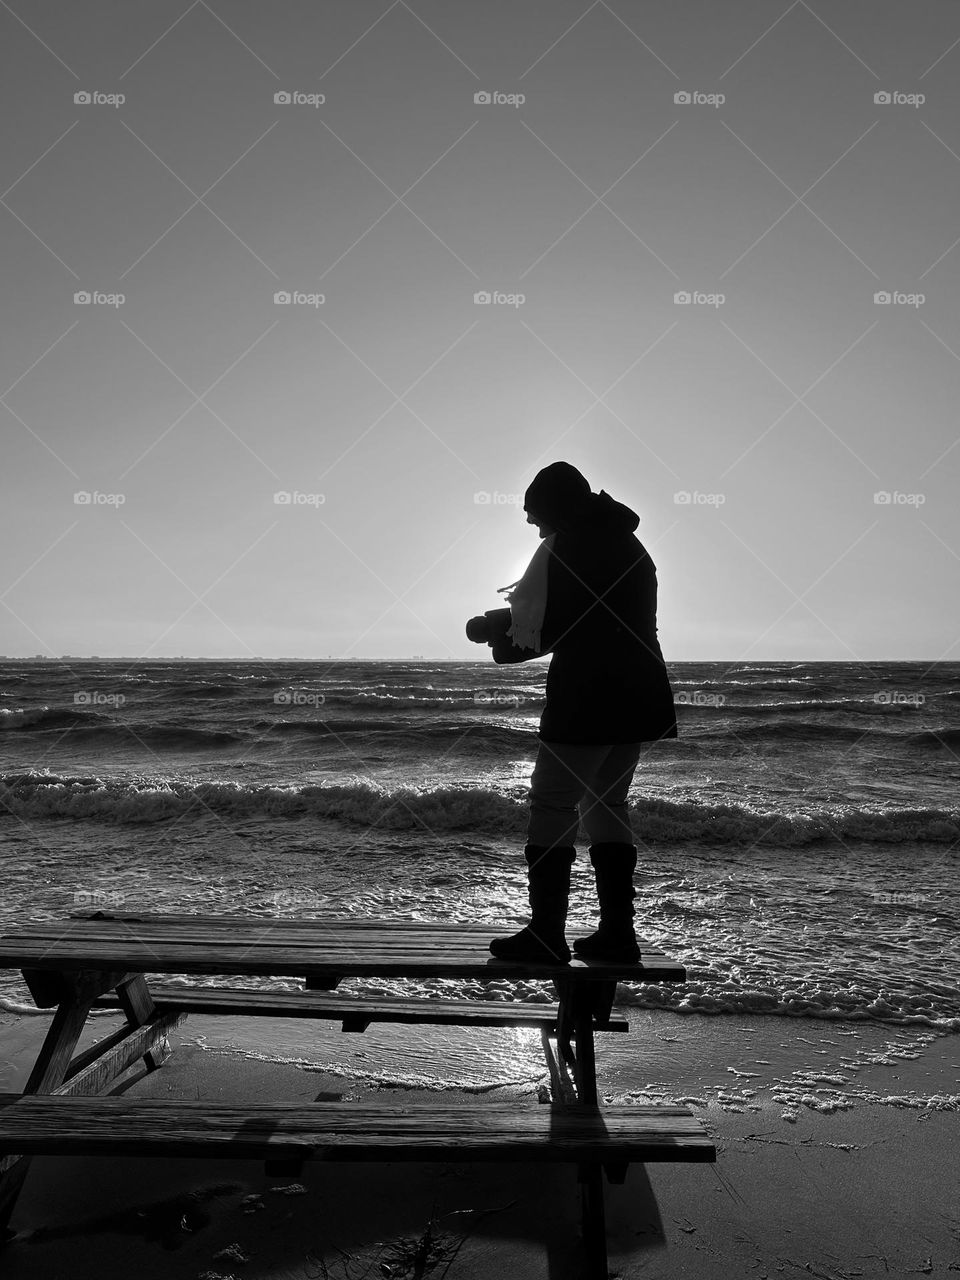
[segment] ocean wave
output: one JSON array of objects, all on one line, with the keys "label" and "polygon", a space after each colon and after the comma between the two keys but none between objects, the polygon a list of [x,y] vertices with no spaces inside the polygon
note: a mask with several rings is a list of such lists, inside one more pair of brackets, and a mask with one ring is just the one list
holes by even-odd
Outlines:
[{"label": "ocean wave", "polygon": [[[166,753],[249,747],[259,753],[272,744],[328,739],[429,751],[446,747],[485,754],[495,750],[525,752],[534,742],[543,700],[522,697],[515,703],[504,699],[475,705],[473,699],[458,706],[411,699],[394,704],[357,700],[368,713],[340,714],[332,707],[270,706],[276,715],[263,714],[265,707],[239,708],[234,701],[226,714],[175,717],[165,720],[133,720],[82,707],[0,708],[0,734],[35,734],[43,741],[95,746],[105,751],[142,748]],[[838,699],[827,702],[786,702],[703,704],[677,703],[680,739],[659,744],[658,751],[677,754],[746,743],[797,744],[874,742],[908,750],[956,747],[960,742],[960,729],[949,726],[927,727],[918,732],[902,732],[920,708],[907,704]],[[837,715],[862,717],[863,724],[838,722]]]},{"label": "ocean wave", "polygon": [[[97,748],[143,748],[167,751],[239,747],[245,744],[258,748],[277,738],[363,738],[365,743],[383,738],[393,744],[410,743],[425,749],[459,741],[478,749],[526,749],[535,731],[530,727],[504,725],[501,718],[525,712],[522,706],[495,703],[476,708],[486,713],[485,718],[435,719],[420,714],[411,717],[337,716],[322,718],[288,718],[244,720],[234,713],[231,718],[194,723],[180,720],[147,722],[123,720],[92,710],[47,708],[10,710],[0,707],[0,731],[36,732],[44,735],[56,734],[60,742],[96,744]],[[525,713],[539,715],[539,707]]]},{"label": "ocean wave", "polygon": [[[416,694],[381,693],[358,691],[347,694],[324,693],[324,707],[370,708],[397,711],[426,709],[489,710],[490,702],[477,702],[476,694],[487,694],[485,690],[465,690],[459,689],[425,696],[422,691]],[[510,690],[510,696],[516,696],[521,704],[529,700],[529,695],[514,694]],[[496,696],[501,690],[491,690],[487,696]],[[544,700],[541,693],[539,701]]]},{"label": "ocean wave", "polygon": [[0,708],[0,730],[55,732],[62,738],[85,741],[93,740],[102,745],[144,746],[176,749],[237,745],[245,740],[245,735],[233,729],[203,727],[181,723],[143,723],[118,721],[108,715],[95,711],[52,708],[9,711]]},{"label": "ocean wave", "polygon": [[532,702],[542,705],[544,698],[544,689],[508,686],[478,686],[468,688],[446,688],[434,690],[419,688],[381,690],[357,688],[345,689],[307,689],[302,686],[285,686],[297,693],[322,695],[321,708],[328,709],[352,708],[396,713],[408,710],[487,711],[492,707],[508,706],[510,698],[522,706]]},{"label": "ocean wave", "polygon": [[[69,818],[121,823],[154,822],[203,812],[248,817],[315,817],[386,829],[467,830],[486,835],[523,833],[528,815],[525,787],[509,793],[488,788],[461,786],[386,787],[362,780],[308,785],[260,785],[225,782],[106,779],[30,771],[0,777],[0,809],[22,818]],[[822,842],[865,841],[896,844],[924,841],[947,843],[960,839],[960,810],[838,807],[803,814],[756,810],[746,806],[667,801],[640,795],[630,801],[631,818],[639,841],[734,843],[793,847]]]},{"label": "ocean wave", "polygon": [[246,785],[226,782],[134,781],[64,776],[30,772],[0,778],[0,809],[21,817],[62,817],[121,822],[149,822],[206,812],[243,816],[295,817],[308,815],[396,829],[423,828],[505,831],[522,830],[526,816],[525,805],[493,790],[450,787],[423,789],[410,787],[391,789],[364,782],[297,786]]},{"label": "ocean wave", "polygon": [[401,685],[355,685],[332,687],[306,680],[285,680],[270,676],[260,679],[257,688],[245,688],[238,683],[193,682],[166,686],[170,698],[187,697],[195,698],[242,695],[253,705],[265,702],[273,703],[277,695],[285,691],[323,697],[322,705],[403,707],[407,705],[428,707],[459,703],[472,703],[476,689],[461,687],[434,689],[429,686]]},{"label": "ocean wave", "polygon": [[39,1008],[35,1005],[8,995],[0,993],[0,1011],[17,1014],[21,1016],[50,1016],[55,1010]]},{"label": "ocean wave", "polygon": [[702,703],[678,702],[677,707],[685,712],[698,711],[711,715],[755,716],[759,718],[825,713],[838,713],[883,716],[904,714],[915,715],[924,710],[922,705],[897,701],[879,702],[871,698],[850,698],[811,699],[750,703],[725,701],[718,706],[707,702]]},{"label": "ocean wave", "polygon": [[745,1015],[805,1018],[829,1021],[886,1023],[895,1025],[933,1027],[944,1033],[960,1033],[960,1017],[955,1016],[956,1002],[943,1002],[908,991],[897,992],[833,986],[820,982],[800,982],[787,990],[772,986],[752,986],[709,980],[675,984],[622,984],[618,989],[618,1004],[628,1009],[632,1006],[665,1010],[682,1015]]},{"label": "ocean wave", "polygon": [[729,669],[728,675],[781,674],[790,670],[803,670],[809,664],[801,664],[791,665],[784,663],[773,666],[765,665],[749,666]]},{"label": "ocean wave", "polygon": [[231,697],[246,692],[241,686],[232,683],[228,684],[217,682],[201,682],[188,685],[168,686],[168,693],[172,699],[187,698],[203,699],[225,697]]},{"label": "ocean wave", "polygon": [[[738,724],[727,727],[718,726],[715,730],[695,733],[695,741],[775,741],[794,742],[801,740],[841,743],[872,739],[889,742],[906,742],[910,740],[909,736],[897,735],[879,728],[832,724],[824,722],[783,720],[757,724]],[[720,709],[715,715],[721,716],[724,709]]]},{"label": "ocean wave", "polygon": [[30,730],[71,730],[81,727],[93,727],[103,724],[109,725],[113,723],[110,716],[99,712],[77,708],[63,708],[45,706],[38,708],[20,708],[14,709],[0,708],[0,732]]},{"label": "ocean wave", "polygon": [[960,745],[960,728],[941,727],[936,729],[930,729],[909,735],[908,742],[918,746],[941,746],[949,749]]},{"label": "ocean wave", "polygon": [[[246,741],[246,735],[235,731],[223,729],[211,729],[175,724],[162,724],[156,725],[134,724],[110,726],[111,735],[130,743],[137,743],[147,746],[181,749],[196,747],[208,748],[237,745]],[[95,731],[98,735],[104,731]]]},{"label": "ocean wave", "polygon": [[396,719],[339,718],[324,720],[284,720],[255,722],[254,729],[258,735],[267,735],[347,738],[362,736],[365,741],[383,739],[395,746],[407,738],[423,747],[437,746],[445,742],[455,743],[462,740],[472,748],[505,748],[523,750],[528,748],[535,737],[535,729],[510,726],[493,722],[433,721],[400,721]]}]

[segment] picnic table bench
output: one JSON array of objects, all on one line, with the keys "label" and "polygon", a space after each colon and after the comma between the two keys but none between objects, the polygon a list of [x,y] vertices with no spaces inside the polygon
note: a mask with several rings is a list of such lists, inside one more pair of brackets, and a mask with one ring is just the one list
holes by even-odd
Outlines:
[{"label": "picnic table bench", "polygon": [[[492,927],[483,924],[345,919],[284,920],[273,917],[180,915],[97,911],[24,928],[0,937],[0,967],[20,969],[37,1007],[57,1009],[22,1094],[0,1093],[0,1236],[5,1235],[32,1156],[47,1154],[262,1157],[268,1174],[296,1176],[304,1159],[570,1162],[578,1165],[588,1274],[607,1278],[602,1178],[623,1183],[630,1162],[716,1160],[715,1147],[688,1108],[679,1106],[600,1107],[597,1092],[594,1033],[627,1031],[627,1022],[611,1015],[617,981],[683,981],[683,967],[644,943],[638,964],[587,962],[551,965],[497,960],[487,950]],[[362,1032],[373,1022],[470,1026],[526,1026],[539,1029],[551,1086],[552,1105],[333,1102],[228,1104],[211,1101],[102,1096],[116,1078],[140,1060],[153,1072],[169,1054],[168,1033],[191,1013],[340,1020],[344,1032]],[[516,979],[552,980],[558,1001],[544,1004],[344,995],[334,988],[349,977]],[[275,991],[155,982],[155,976],[301,977],[304,991]],[[112,1008],[124,1015],[124,1024],[81,1053],[74,1052],[91,1010]]]}]

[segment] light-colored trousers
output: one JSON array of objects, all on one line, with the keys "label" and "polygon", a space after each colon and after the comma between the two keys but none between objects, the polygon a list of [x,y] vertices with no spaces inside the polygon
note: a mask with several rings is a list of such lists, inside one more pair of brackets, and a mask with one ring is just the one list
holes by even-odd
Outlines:
[{"label": "light-colored trousers", "polygon": [[627,809],[626,800],[643,745],[639,743],[605,745],[552,743],[541,742],[531,780],[527,843],[548,847],[575,844],[580,820],[591,843],[610,842],[633,844],[633,835]]}]

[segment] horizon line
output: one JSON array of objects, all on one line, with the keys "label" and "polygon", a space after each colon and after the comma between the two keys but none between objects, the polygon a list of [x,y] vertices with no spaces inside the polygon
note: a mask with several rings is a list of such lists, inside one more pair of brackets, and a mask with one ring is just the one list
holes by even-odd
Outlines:
[{"label": "horizon line", "polygon": [[[0,662],[49,662],[63,664],[73,662],[219,662],[261,664],[284,662],[314,662],[318,663],[343,662],[372,662],[487,663],[488,657],[469,658],[463,657],[449,658],[420,655],[362,656],[285,656],[181,655],[156,655],[152,656],[73,654],[51,655],[12,655],[0,654]],[[960,665],[960,658],[896,657],[854,659],[846,658],[802,658],[792,656],[751,658],[733,657],[714,657],[665,659],[667,665],[682,663],[737,663],[745,665],[767,663],[812,665],[818,663],[848,663],[852,665],[867,665],[879,663],[914,662],[935,665],[952,661]],[[550,657],[551,653],[544,653],[541,657]]]}]

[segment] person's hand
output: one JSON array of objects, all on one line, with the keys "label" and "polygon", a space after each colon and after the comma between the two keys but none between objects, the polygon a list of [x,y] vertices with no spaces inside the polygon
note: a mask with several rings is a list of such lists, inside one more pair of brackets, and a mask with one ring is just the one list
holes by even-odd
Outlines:
[{"label": "person's hand", "polygon": [[490,643],[490,623],[488,618],[482,614],[469,619],[466,625],[466,634],[468,639],[475,643]]}]

